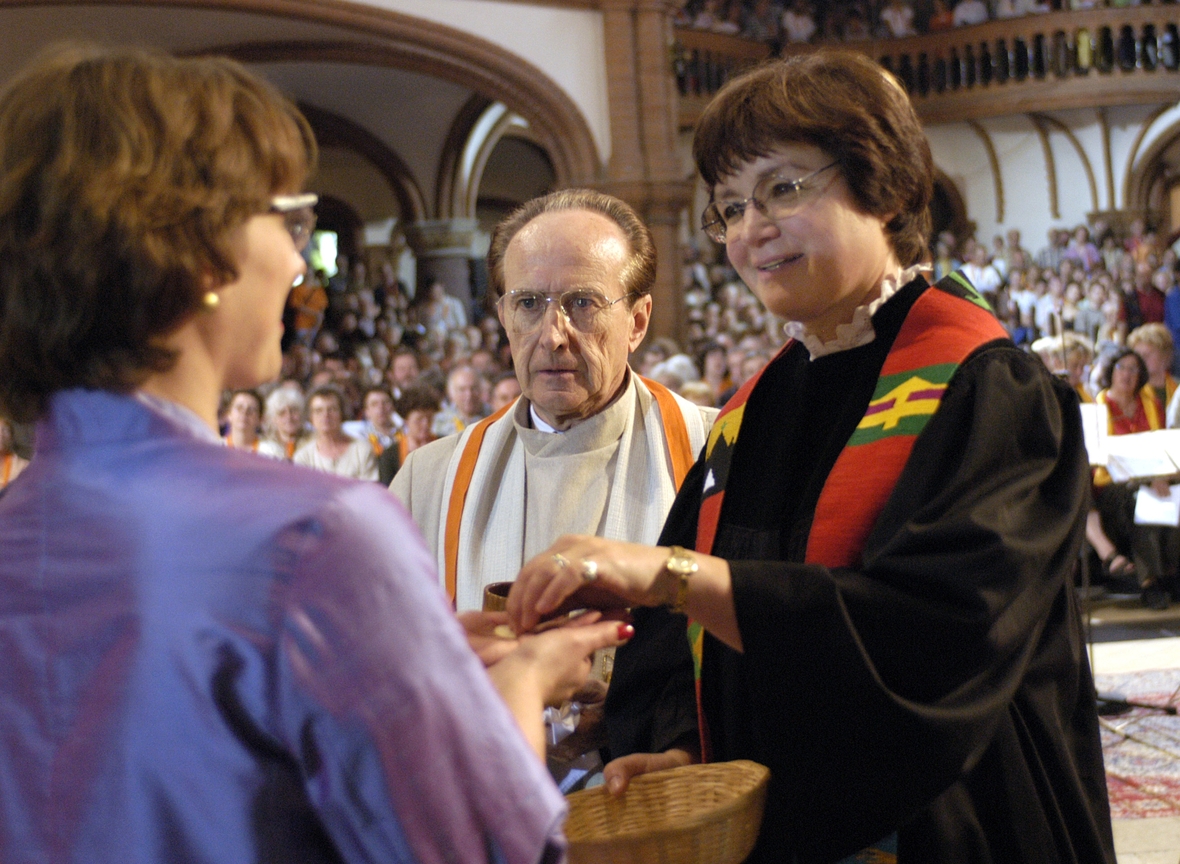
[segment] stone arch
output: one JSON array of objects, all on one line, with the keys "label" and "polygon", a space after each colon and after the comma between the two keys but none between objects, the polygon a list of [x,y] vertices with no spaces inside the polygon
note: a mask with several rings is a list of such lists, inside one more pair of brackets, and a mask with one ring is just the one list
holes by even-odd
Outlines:
[{"label": "stone arch", "polygon": [[198,6],[202,8],[251,12],[327,24],[357,32],[357,40],[294,40],[242,43],[205,48],[247,62],[331,62],[390,67],[415,71],[468,87],[494,101],[502,102],[528,122],[533,138],[545,150],[555,169],[558,186],[589,185],[602,180],[602,163],[588,123],[573,100],[545,74],[525,60],[492,43],[456,29],[389,10],[334,0],[233,0],[154,0],[150,3],[134,3],[129,0],[93,0],[104,5]]},{"label": "stone arch", "polygon": [[1176,158],[1180,149],[1180,119],[1170,125],[1154,138],[1152,142],[1129,168],[1125,185],[1124,210],[1134,214],[1142,214],[1152,221],[1168,220],[1170,229],[1177,227],[1170,224],[1170,204],[1167,198],[1169,188],[1180,174],[1180,159]]},{"label": "stone arch", "polygon": [[[593,185],[602,181],[605,169],[587,120],[571,97],[545,73],[517,55],[475,35],[399,12],[344,0],[89,0],[87,6],[150,9],[184,8],[216,12],[234,12],[329,26],[356,36],[339,39],[299,39],[207,45],[187,53],[218,53],[247,62],[329,62],[390,67],[422,73],[468,88],[504,104],[528,122],[532,139],[545,150],[555,170],[558,186]],[[0,7],[60,7],[60,0],[0,0]]]},{"label": "stone arch", "polygon": [[485,168],[497,145],[507,136],[519,137],[536,144],[548,155],[544,145],[537,141],[526,121],[501,102],[494,102],[476,93],[468,102],[457,116],[449,132],[440,163],[437,185],[438,197],[436,208],[439,218],[474,218]]},{"label": "stone arch", "polygon": [[415,222],[426,218],[425,205],[421,191],[407,166],[397,154],[367,130],[348,119],[314,106],[302,103],[298,106],[311,125],[321,146],[344,146],[360,154],[376,167],[386,179],[398,201],[401,222]]}]

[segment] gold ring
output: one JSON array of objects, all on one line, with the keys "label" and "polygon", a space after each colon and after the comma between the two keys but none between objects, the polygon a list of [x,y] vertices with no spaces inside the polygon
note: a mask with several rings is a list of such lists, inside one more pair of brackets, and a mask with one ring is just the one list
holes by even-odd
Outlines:
[{"label": "gold ring", "polygon": [[583,559],[581,563],[582,564],[581,575],[582,579],[587,583],[595,581],[598,577],[598,566],[596,561],[588,559]]},{"label": "gold ring", "polygon": [[564,568],[569,564],[568,560],[564,556],[559,553],[555,553],[552,557],[552,559],[560,568]]}]

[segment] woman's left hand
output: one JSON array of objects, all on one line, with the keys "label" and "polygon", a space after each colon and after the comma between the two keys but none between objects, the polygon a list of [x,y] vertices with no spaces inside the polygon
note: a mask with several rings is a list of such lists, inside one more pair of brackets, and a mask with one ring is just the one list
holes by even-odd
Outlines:
[{"label": "woman's left hand", "polygon": [[562,610],[575,608],[614,609],[633,606],[652,606],[670,602],[676,584],[667,585],[661,578],[670,551],[666,548],[653,547],[590,536],[566,535],[561,537],[547,550],[526,563],[512,587],[507,600],[507,613],[514,630],[525,633],[546,617]]},{"label": "woman's left hand", "polygon": [[464,612],[457,616],[466,631],[468,642],[473,651],[479,658],[485,667],[490,667],[516,649],[519,645],[518,639],[505,637],[495,632],[497,627],[510,627],[508,615],[504,612]]}]

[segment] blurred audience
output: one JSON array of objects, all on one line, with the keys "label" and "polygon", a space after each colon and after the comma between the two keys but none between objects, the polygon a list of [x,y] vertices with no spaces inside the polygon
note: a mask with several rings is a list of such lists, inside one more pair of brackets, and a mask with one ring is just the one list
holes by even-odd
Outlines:
[{"label": "blurred audience", "polygon": [[440,411],[440,401],[436,392],[427,385],[409,386],[398,402],[398,411],[405,419],[401,428],[394,433],[392,445],[385,448],[377,460],[378,480],[383,486],[388,486],[408,455],[420,447],[437,439],[432,430],[435,415]]},{"label": "blurred audience", "polygon": [[225,415],[228,428],[222,439],[227,447],[257,452],[270,456],[277,456],[270,450],[261,450],[260,426],[263,408],[262,400],[257,391],[250,389],[241,389],[232,392],[228,408]]},{"label": "blurred audience", "polygon": [[24,469],[29,462],[15,452],[13,429],[11,423],[6,419],[0,416],[0,489],[2,489],[15,479]]},{"label": "blurred audience", "polygon": [[367,440],[353,438],[344,433],[342,426],[345,413],[343,392],[334,385],[321,385],[309,394],[307,414],[313,432],[312,439],[297,450],[293,458],[294,463],[323,471],[353,478],[374,480],[378,478],[375,456]]},{"label": "blurred audience", "polygon": [[[738,36],[771,45],[776,52],[788,44],[898,38],[984,23],[992,19],[1003,19],[1053,11],[1053,4],[1039,0],[906,0],[826,0],[822,3],[811,0],[683,0],[674,20],[677,26]],[[1074,9],[1106,5],[1105,0],[1056,0],[1060,6]]]}]

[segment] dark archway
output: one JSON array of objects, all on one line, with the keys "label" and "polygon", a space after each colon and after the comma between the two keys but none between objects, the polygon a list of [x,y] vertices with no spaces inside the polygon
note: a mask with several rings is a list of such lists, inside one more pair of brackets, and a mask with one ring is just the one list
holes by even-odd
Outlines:
[{"label": "dark archway", "polygon": [[976,226],[973,220],[968,219],[965,203],[962,196],[952,180],[945,173],[936,170],[930,208],[932,220],[932,232],[930,244],[932,251],[936,237],[944,231],[951,231],[960,243],[975,234]]},{"label": "dark archway", "polygon": [[351,260],[357,260],[363,247],[363,223],[356,211],[346,202],[333,196],[327,195],[321,197],[316,207],[317,229],[335,232],[338,237],[338,253],[346,256]]}]

